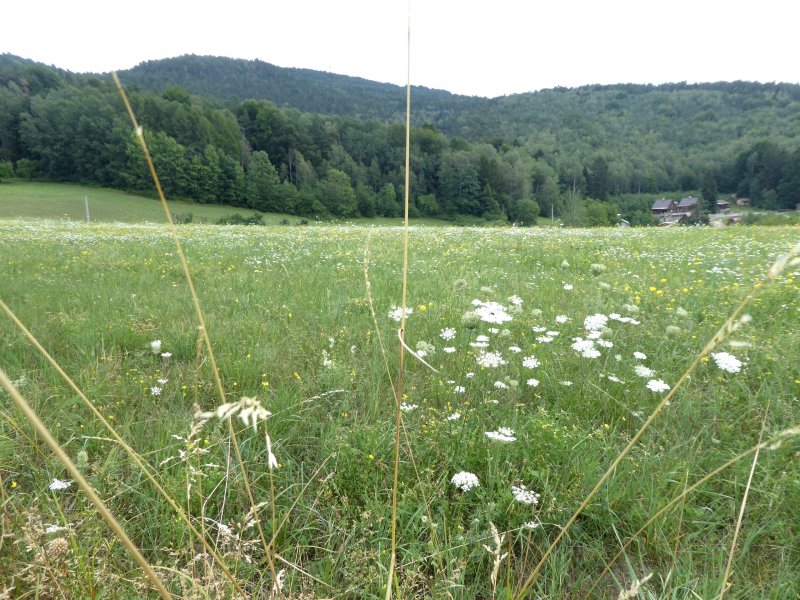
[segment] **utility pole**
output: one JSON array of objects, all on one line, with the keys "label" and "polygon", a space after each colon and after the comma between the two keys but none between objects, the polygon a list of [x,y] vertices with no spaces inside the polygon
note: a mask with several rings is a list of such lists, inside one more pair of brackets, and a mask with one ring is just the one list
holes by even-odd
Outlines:
[{"label": "utility pole", "polygon": [[85,215],[86,223],[90,223],[90,216],[88,200],[88,196],[86,195],[84,196],[85,206]]}]

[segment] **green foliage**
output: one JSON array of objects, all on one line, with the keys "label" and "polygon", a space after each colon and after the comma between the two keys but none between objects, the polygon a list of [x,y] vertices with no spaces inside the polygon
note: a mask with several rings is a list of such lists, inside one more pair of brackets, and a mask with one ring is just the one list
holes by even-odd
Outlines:
[{"label": "green foliage", "polygon": [[612,203],[599,201],[592,199],[587,199],[584,209],[585,213],[585,221],[583,224],[590,227],[605,226],[613,225],[619,223],[618,211],[617,206]]},{"label": "green foliage", "polygon": [[350,179],[345,173],[336,169],[330,169],[323,180],[319,183],[319,200],[329,214],[340,217],[348,217],[355,216],[358,211],[357,201],[355,192],[351,186]]},{"label": "green foliage", "polygon": [[12,163],[9,161],[4,161],[0,160],[0,183],[4,179],[9,179],[14,177],[14,171]]},{"label": "green foliage", "polygon": [[[702,189],[704,196],[737,191],[761,208],[793,208],[800,194],[800,129],[794,116],[800,108],[800,86],[738,83],[724,84],[641,86],[627,85],[548,90],[496,99],[464,98],[434,90],[415,90],[415,126],[411,129],[410,215],[468,216],[490,221],[513,219],[516,203],[525,198],[535,201],[545,215],[578,224],[585,221],[578,200],[581,195],[600,200],[638,194]],[[168,196],[307,215],[327,213],[334,216],[398,215],[404,180],[404,129],[393,87],[308,71],[278,69],[264,63],[190,56],[148,63],[122,75],[125,82],[136,81],[140,86],[129,93]],[[37,177],[58,181],[82,181],[138,190],[154,189],[114,87],[104,79],[62,72],[8,55],[0,56],[0,160],[33,160]],[[255,171],[249,166],[256,152],[267,153],[272,170],[257,157]],[[645,209],[626,216],[643,225],[649,221]],[[388,184],[394,186],[396,207],[382,191]],[[600,212],[592,208],[591,221],[604,221]],[[225,93],[225,104],[209,95]],[[344,173],[349,181],[340,180],[329,172]],[[267,81],[284,83],[266,91]]]},{"label": "green foliage", "polygon": [[262,215],[258,214],[255,214],[248,217],[245,217],[238,213],[234,213],[234,214],[217,219],[216,223],[222,225],[266,225]]},{"label": "green foliage", "polygon": [[516,213],[515,222],[522,226],[529,227],[535,225],[540,211],[539,205],[532,200],[524,199],[518,202],[516,206]]},{"label": "green foliage", "polygon": [[22,158],[16,161],[16,176],[22,179],[32,180],[36,175],[36,166],[34,161],[24,158]]}]

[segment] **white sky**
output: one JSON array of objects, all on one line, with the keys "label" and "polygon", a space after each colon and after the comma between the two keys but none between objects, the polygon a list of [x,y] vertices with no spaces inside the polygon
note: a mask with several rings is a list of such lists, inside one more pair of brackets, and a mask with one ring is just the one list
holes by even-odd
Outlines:
[{"label": "white sky", "polygon": [[[411,84],[488,97],[560,86],[571,87],[587,84],[689,82],[735,80],[800,82],[800,3],[795,0],[692,0],[538,0],[411,0]],[[405,85],[408,0],[273,0],[226,2],[203,0],[137,0],[125,4],[116,0],[20,0],[4,5],[0,33],[0,53],[7,52],[77,72],[99,72],[129,68],[143,61],[190,53],[262,60],[279,66],[309,68]]]}]

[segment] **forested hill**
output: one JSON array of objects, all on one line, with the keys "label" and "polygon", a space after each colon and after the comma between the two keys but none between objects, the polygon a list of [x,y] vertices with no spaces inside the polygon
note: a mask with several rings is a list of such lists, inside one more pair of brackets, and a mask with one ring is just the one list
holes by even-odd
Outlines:
[{"label": "forested hill", "polygon": [[[290,107],[306,112],[354,117],[363,119],[402,120],[405,114],[406,98],[406,87],[309,69],[283,68],[258,60],[246,60],[207,56],[185,55],[180,57],[144,62],[129,70],[118,72],[121,78],[144,89],[161,93],[171,86],[180,86],[192,94],[213,97],[223,101],[254,99],[268,100],[282,107]],[[442,112],[456,112],[475,108],[483,103],[481,98],[455,95],[445,91],[412,86],[415,119],[420,122],[434,122],[440,120]]]},{"label": "forested hill", "polygon": [[[604,224],[622,215],[635,223],[648,222],[653,195],[676,197],[701,190],[710,207],[717,193],[737,193],[761,208],[793,208],[800,200],[800,85],[735,82],[714,84],[620,85],[547,90],[492,99],[458,96],[435,90],[415,89],[412,99],[410,214],[442,216],[468,222],[505,220],[532,223],[538,210],[574,224]],[[146,64],[121,75],[169,196],[277,212],[344,217],[399,214],[404,182],[404,88],[311,71],[282,69],[254,61],[185,57]],[[6,54],[0,56],[0,180],[13,171],[20,177],[93,183],[134,190],[151,190],[149,174],[114,85],[107,76],[75,74]],[[158,70],[166,65],[184,72],[169,75]],[[136,79],[135,72],[155,77]]]}]

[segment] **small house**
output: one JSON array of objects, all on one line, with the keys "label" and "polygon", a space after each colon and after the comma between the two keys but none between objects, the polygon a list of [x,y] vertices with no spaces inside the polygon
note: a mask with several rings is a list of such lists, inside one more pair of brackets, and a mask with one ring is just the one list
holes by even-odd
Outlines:
[{"label": "small house", "polygon": [[729,211],[731,206],[729,202],[725,200],[719,199],[716,203],[716,207],[718,212],[725,212]]},{"label": "small house", "polygon": [[751,207],[751,200],[748,198],[737,198],[736,200],[736,204],[740,207]]},{"label": "small house", "polygon": [[660,217],[675,212],[677,206],[674,200],[664,198],[655,201],[651,208],[651,211],[654,216]]},{"label": "small house", "polygon": [[689,215],[699,209],[698,199],[692,196],[690,196],[685,198],[681,199],[677,206],[678,212],[683,213]]}]

